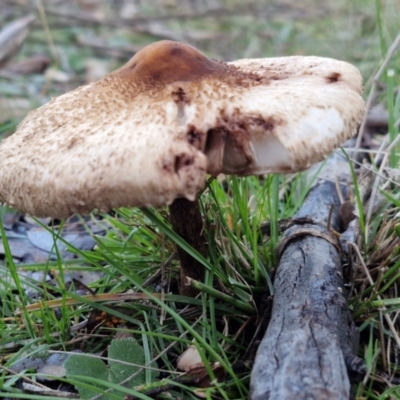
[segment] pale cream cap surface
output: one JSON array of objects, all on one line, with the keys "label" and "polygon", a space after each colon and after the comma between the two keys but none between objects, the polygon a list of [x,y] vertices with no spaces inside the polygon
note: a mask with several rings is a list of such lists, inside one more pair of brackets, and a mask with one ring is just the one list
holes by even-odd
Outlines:
[{"label": "pale cream cap surface", "polygon": [[191,46],[163,40],[149,46],[139,52],[124,66],[99,81],[80,88],[54,99],[28,115],[14,134],[0,143],[0,201],[28,214],[61,218],[76,213],[88,213],[95,209],[106,212],[115,207],[158,206],[169,204],[178,197],[193,199],[204,186],[207,172],[213,175],[220,173],[243,175],[298,171],[318,162],[355,133],[364,113],[364,103],[361,97],[362,83],[358,70],[348,63],[325,58],[296,56],[279,58],[244,60],[226,63],[209,59]]}]

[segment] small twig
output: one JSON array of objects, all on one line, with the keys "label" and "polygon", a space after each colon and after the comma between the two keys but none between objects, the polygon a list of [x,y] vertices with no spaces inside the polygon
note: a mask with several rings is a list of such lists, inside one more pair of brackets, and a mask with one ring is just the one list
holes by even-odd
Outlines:
[{"label": "small twig", "polygon": [[[193,386],[198,383],[204,379],[204,372],[197,373],[188,373],[176,378],[167,380],[166,379],[165,384],[145,390],[141,391],[141,394],[148,396],[152,398],[155,398],[162,393],[176,388],[177,384],[188,386]],[[249,366],[245,363],[240,361],[231,366],[234,372],[238,373],[249,370]],[[135,400],[139,399],[138,397],[129,395],[124,398],[124,400]]]},{"label": "small twig", "polygon": [[365,386],[368,381],[373,370],[373,367],[377,359],[381,352],[381,349],[378,349],[376,353],[374,355],[369,366],[366,374],[362,383],[362,388],[364,389]]},{"label": "small twig", "polygon": [[29,378],[25,376],[21,375],[19,375],[19,372],[15,372],[15,371],[6,367],[2,365],[0,368],[12,375],[20,376],[20,378],[29,383],[34,384],[45,390],[49,388],[48,387],[37,382],[36,382]]},{"label": "small twig", "polygon": [[[162,270],[161,269],[157,271],[146,280],[142,285],[143,288],[145,288],[152,284],[159,279],[161,275],[161,281],[163,281],[164,277],[163,277],[161,272]],[[175,252],[173,252],[167,260],[162,264],[164,269],[168,267],[177,256],[176,250]]]},{"label": "small twig", "polygon": [[[224,350],[226,353],[237,340],[243,332],[254,319],[253,315],[252,317],[251,315],[239,328],[235,333],[232,338],[232,342],[228,344],[224,347]],[[230,334],[227,332],[226,336],[228,336]]]},{"label": "small twig", "polygon": [[367,212],[365,224],[365,228],[366,240],[368,237],[368,228],[371,218],[376,196],[379,188],[379,185],[381,181],[381,177],[383,176],[383,172],[387,163],[391,150],[397,145],[400,140],[400,136],[397,136],[395,140],[390,144],[386,151],[378,172],[375,176],[375,180],[372,186],[372,190],[369,202],[369,206]]},{"label": "small twig", "polygon": [[337,193],[339,198],[340,204],[343,204],[345,201],[340,185],[339,179],[337,175],[335,173],[335,178],[334,176],[336,191]]},{"label": "small twig", "polygon": [[378,325],[379,329],[379,333],[381,345],[381,349],[382,357],[381,356],[382,362],[383,370],[387,370],[388,369],[386,356],[387,357],[385,345],[384,330],[383,315],[382,310],[378,310],[379,318],[380,323]]},{"label": "small twig", "polygon": [[368,98],[366,105],[366,112],[360,127],[356,143],[353,157],[356,159],[357,154],[359,150],[362,138],[364,134],[366,125],[367,123],[367,119],[368,113],[371,107],[373,99],[375,98],[375,94],[378,82],[387,66],[397,49],[400,44],[400,33],[394,41],[390,47],[384,60],[375,76],[374,75],[372,86]]},{"label": "small twig", "polygon": [[376,152],[373,162],[374,165],[377,165],[381,156],[383,155],[383,156],[388,153],[387,148],[389,141],[389,135],[386,135],[379,148]]},{"label": "small twig", "polygon": [[[357,245],[353,243],[351,243],[351,244],[355,251],[366,276],[371,286],[374,286],[374,282],[364,261]],[[386,321],[396,343],[400,350],[400,339],[392,321],[389,315],[390,314],[384,313],[384,317]],[[377,295],[378,301],[382,301],[381,295]],[[382,307],[383,310],[387,310],[387,309],[383,304]]]},{"label": "small twig", "polygon": [[[400,184],[397,182],[391,179],[390,179],[382,174],[377,173],[379,172],[373,171],[374,174],[381,177],[381,178],[397,187],[400,187]],[[368,171],[371,171],[371,167],[370,169],[371,164],[364,164],[355,160],[356,159],[352,159],[353,163],[359,167]],[[334,151],[337,152],[338,152],[338,150]],[[346,150],[348,150],[347,148]],[[339,152],[338,154],[340,154]]]},{"label": "small twig", "polygon": [[79,394],[71,392],[65,391],[53,390],[49,388],[43,389],[38,389],[42,387],[38,385],[38,381],[33,383],[24,383],[23,386],[23,390],[29,393],[36,394],[34,395],[50,396],[67,399],[72,399],[72,398],[76,399],[80,398]]},{"label": "small twig", "polygon": [[44,31],[54,60],[55,61],[60,65],[59,58],[55,45],[47,22],[45,9],[44,9],[43,5],[42,0],[36,0],[36,6],[40,16],[41,22],[43,26]]},{"label": "small twig", "polygon": [[331,204],[329,211],[329,212],[327,220],[327,226],[326,228],[330,233],[331,229],[331,222],[332,216],[334,209],[334,204]]},{"label": "small twig", "polygon": [[250,354],[250,352],[253,348],[254,344],[259,336],[260,331],[263,329],[265,330],[265,327],[268,323],[271,317],[272,305],[272,297],[269,298],[271,299],[267,305],[268,309],[268,312],[263,312],[260,320],[259,323],[257,323],[255,331],[246,349],[246,351],[244,355],[243,356],[243,360],[247,360]]}]

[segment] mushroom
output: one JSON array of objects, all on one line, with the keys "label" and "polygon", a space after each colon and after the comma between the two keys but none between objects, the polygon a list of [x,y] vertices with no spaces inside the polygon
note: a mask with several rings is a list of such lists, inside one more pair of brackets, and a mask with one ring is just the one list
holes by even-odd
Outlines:
[{"label": "mushroom", "polygon": [[[347,63],[327,58],[294,56],[290,57],[240,60],[228,63],[211,59],[190,45],[169,41],[160,41],[144,48],[120,68],[96,82],[78,88],[52,100],[28,115],[19,126],[15,133],[0,144],[0,201],[30,215],[63,218],[75,213],[87,214],[96,209],[103,212],[119,207],[137,207],[170,205],[172,227],[203,255],[206,248],[201,233],[202,221],[196,195],[205,185],[207,174],[215,176],[221,173],[242,176],[275,172],[289,173],[302,170],[321,160],[355,133],[364,113],[364,103],[361,97],[362,82],[358,69]],[[182,282],[187,275],[200,280],[204,274],[203,267],[184,252],[180,251]]]}]

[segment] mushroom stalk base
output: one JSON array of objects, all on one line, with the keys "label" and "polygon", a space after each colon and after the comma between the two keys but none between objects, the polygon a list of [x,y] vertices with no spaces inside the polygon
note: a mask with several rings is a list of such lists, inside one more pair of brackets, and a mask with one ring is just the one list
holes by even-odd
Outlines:
[{"label": "mushroom stalk base", "polygon": [[[206,256],[207,250],[204,237],[202,236],[203,222],[198,200],[190,201],[184,198],[178,198],[169,207],[171,224],[175,232],[179,235],[192,247],[203,256]],[[205,273],[204,266],[201,264],[185,251],[177,245],[177,249],[180,262],[180,294],[193,297],[198,293],[197,290],[187,285],[186,280],[186,276],[199,281],[203,281]]]}]

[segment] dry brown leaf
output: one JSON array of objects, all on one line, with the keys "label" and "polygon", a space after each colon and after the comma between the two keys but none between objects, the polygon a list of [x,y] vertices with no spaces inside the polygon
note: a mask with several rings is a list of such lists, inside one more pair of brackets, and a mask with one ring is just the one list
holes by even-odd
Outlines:
[{"label": "dry brown leaf", "polygon": [[29,32],[31,24],[34,22],[35,16],[30,14],[25,17],[16,20],[10,23],[3,28],[0,32],[0,69],[4,67],[18,52]]},{"label": "dry brown leaf", "polygon": [[10,64],[6,67],[5,71],[20,75],[39,74],[44,73],[48,66],[50,65],[51,61],[47,56],[41,55],[36,56],[32,57],[20,62]]}]

